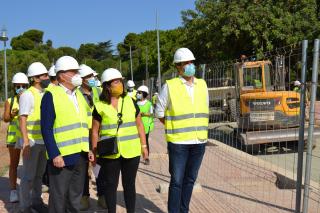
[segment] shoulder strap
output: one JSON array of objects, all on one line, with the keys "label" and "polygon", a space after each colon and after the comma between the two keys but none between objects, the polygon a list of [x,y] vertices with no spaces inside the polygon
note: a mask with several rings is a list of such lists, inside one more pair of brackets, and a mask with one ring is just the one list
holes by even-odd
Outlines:
[{"label": "shoulder strap", "polygon": [[118,120],[119,118],[118,123],[116,134],[118,133],[119,128],[122,123],[121,121],[120,123],[121,117],[122,119],[122,114],[124,102],[124,96],[122,99],[122,104],[120,113],[118,113]]}]

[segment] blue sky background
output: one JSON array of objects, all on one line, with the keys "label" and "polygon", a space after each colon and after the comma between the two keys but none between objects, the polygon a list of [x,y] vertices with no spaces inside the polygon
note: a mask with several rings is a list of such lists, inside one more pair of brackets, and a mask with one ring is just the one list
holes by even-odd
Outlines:
[{"label": "blue sky background", "polygon": [[0,17],[0,29],[4,25],[7,29],[9,38],[17,36],[30,29],[38,29],[44,31],[44,43],[47,39],[51,39],[55,48],[62,46],[70,46],[78,49],[81,43],[94,43],[104,41],[111,40],[115,50],[115,45],[123,40],[126,35],[130,32],[139,33],[148,30],[153,30],[156,26],[156,10],[158,10],[159,24],[159,29],[163,30],[172,29],[182,25],[181,10],[194,9],[194,0],[118,0],[114,1],[102,0],[57,0],[53,1],[45,0],[9,0],[1,2]]}]

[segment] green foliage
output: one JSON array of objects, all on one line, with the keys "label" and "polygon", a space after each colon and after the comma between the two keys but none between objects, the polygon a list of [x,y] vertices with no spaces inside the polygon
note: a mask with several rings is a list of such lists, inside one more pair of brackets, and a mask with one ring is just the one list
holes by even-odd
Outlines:
[{"label": "green foliage", "polygon": [[113,50],[110,48],[112,48],[112,44],[110,40],[106,42],[100,42],[97,44],[89,43],[85,44],[81,44],[81,45],[77,53],[77,56],[81,62],[82,62],[87,59],[93,59],[99,61],[103,60],[109,57],[112,57]]},{"label": "green foliage", "polygon": [[16,37],[13,37],[11,41],[11,46],[13,50],[31,50],[35,48],[35,47],[39,47],[42,43],[43,35],[44,34],[42,31],[36,30],[33,29],[23,33],[23,34]]},{"label": "green foliage", "polygon": [[[132,51],[133,65],[134,80],[140,80],[145,79],[146,73],[145,74],[146,66],[146,56],[148,61],[148,68],[149,76],[157,76],[158,69],[157,52],[157,35],[155,30],[151,31],[146,31],[140,34],[130,33],[126,36],[123,42],[118,44],[117,49],[122,61],[122,70],[125,76],[130,78],[130,58],[129,51],[131,46]],[[159,31],[160,43],[161,69],[162,73],[167,72],[173,72],[174,68],[172,63],[173,59],[173,55],[176,49],[180,47],[184,46],[184,42],[185,36],[183,28],[179,28],[171,30],[163,31]]]},{"label": "green foliage", "polygon": [[222,1],[210,0],[197,0],[195,4],[197,9],[193,10],[182,11],[182,16],[186,31],[188,45],[190,45],[195,52],[197,58],[202,62],[208,62],[214,60],[222,60],[238,58],[242,54],[251,55],[255,53],[259,55],[264,51],[268,51],[274,48],[294,43],[306,39],[314,39],[319,33],[319,20],[317,19],[316,2],[313,0],[303,0],[299,1],[293,0],[281,0],[277,1],[271,0],[226,0]]}]

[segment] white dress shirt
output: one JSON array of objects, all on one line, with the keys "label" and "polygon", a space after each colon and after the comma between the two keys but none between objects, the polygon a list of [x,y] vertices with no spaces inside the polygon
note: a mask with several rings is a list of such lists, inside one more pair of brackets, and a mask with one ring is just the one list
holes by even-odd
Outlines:
[{"label": "white dress shirt", "polygon": [[[160,93],[157,98],[157,102],[155,112],[155,116],[158,118],[164,118],[165,116],[165,112],[168,108],[170,111],[171,107],[171,104],[170,100],[168,87],[167,84],[164,84]],[[192,82],[191,84],[186,81],[183,77],[179,76],[179,79],[182,81],[186,88],[187,92],[191,98],[192,104],[194,100],[194,86],[195,82]],[[208,142],[196,139],[192,139],[194,140],[188,140],[184,141],[174,142],[172,143],[185,144],[199,144]],[[207,104],[209,108],[209,96],[207,92]]]},{"label": "white dress shirt", "polygon": [[79,113],[79,107],[76,95],[76,89],[74,90],[73,91],[67,88],[61,84],[58,85],[61,86],[65,91],[68,96],[68,97],[74,105],[75,107],[77,112]]}]

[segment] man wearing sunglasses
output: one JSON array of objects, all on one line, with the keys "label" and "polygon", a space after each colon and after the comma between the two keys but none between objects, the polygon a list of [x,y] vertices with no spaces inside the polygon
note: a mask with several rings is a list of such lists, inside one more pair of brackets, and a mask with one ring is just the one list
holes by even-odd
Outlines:
[{"label": "man wearing sunglasses", "polygon": [[179,48],[174,55],[174,63],[178,73],[179,77],[168,80],[163,87],[158,99],[156,107],[156,115],[165,126],[166,138],[168,143],[169,169],[171,176],[168,199],[168,213],[184,213],[189,211],[189,205],[191,198],[193,188],[202,160],[205,150],[205,145],[207,141],[208,129],[208,115],[209,111],[208,102],[208,92],[206,84],[204,80],[195,78],[195,66],[193,62],[195,58],[192,52],[187,48]]}]

